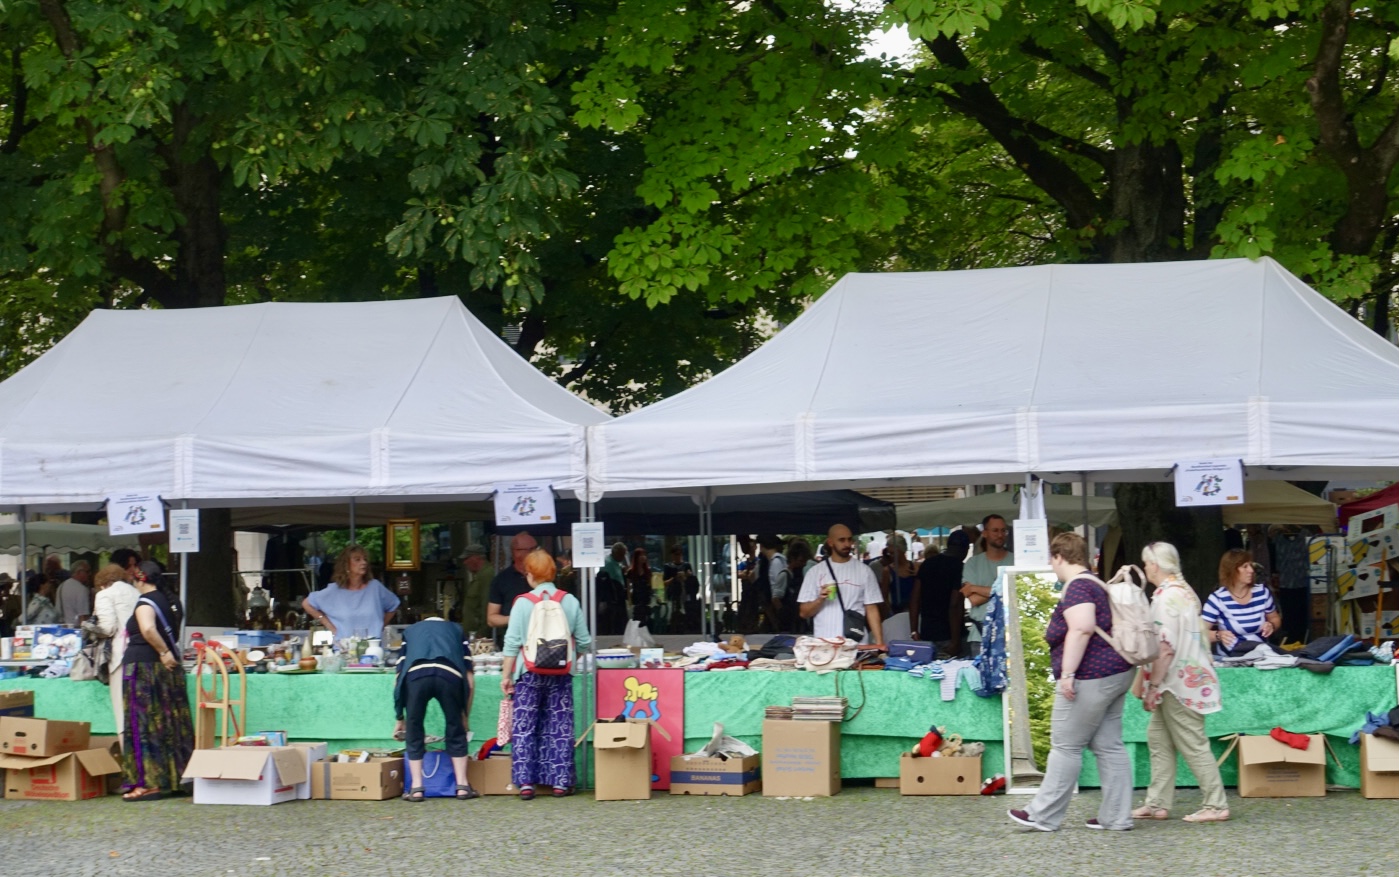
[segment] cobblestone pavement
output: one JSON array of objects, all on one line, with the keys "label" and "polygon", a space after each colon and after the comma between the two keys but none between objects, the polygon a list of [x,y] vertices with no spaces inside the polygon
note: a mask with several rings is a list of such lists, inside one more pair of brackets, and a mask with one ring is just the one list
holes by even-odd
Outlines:
[{"label": "cobblestone pavement", "polygon": [[[0,877],[88,877],[92,875],[183,875],[187,877],[378,877],[382,875],[686,875],[692,877],[789,874],[852,877],[924,877],[928,875],[1168,875],[1237,877],[1322,872],[1331,877],[1395,872],[1399,857],[1392,840],[1396,802],[1363,800],[1355,791],[1333,792],[1327,798],[1239,800],[1230,795],[1235,819],[1225,824],[1189,825],[1178,820],[1139,823],[1133,832],[1091,831],[1082,823],[1096,812],[1098,792],[1086,790],[1074,803],[1064,829],[1054,834],[1025,831],[1007,821],[1005,808],[1024,805],[1025,797],[901,798],[893,790],[853,787],[830,799],[799,800],[657,796],[648,802],[594,802],[587,793],[563,800],[492,797],[474,801],[296,802],[269,807],[194,806],[187,797],[133,805],[114,797],[73,804],[0,801]],[[1199,792],[1183,789],[1177,797],[1177,817],[1196,809]]]}]

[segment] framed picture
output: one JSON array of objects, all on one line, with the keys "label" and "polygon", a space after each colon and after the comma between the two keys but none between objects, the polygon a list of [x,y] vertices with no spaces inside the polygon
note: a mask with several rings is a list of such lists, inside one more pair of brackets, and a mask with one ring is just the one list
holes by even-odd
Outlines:
[{"label": "framed picture", "polygon": [[389,519],[385,526],[385,569],[397,571],[415,571],[420,568],[419,539],[419,519]]}]

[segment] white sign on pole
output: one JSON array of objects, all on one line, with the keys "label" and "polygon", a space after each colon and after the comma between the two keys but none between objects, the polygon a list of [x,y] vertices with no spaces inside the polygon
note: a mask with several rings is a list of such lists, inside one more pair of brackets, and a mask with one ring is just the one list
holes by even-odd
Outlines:
[{"label": "white sign on pole", "polygon": [[519,526],[531,524],[553,524],[557,522],[553,492],[549,483],[497,483],[495,487],[494,506],[497,526]]},{"label": "white sign on pole", "polygon": [[165,516],[161,499],[154,495],[127,495],[108,501],[107,513],[110,535],[127,535],[165,531]]},{"label": "white sign on pole", "polygon": [[585,522],[572,524],[572,555],[574,566],[581,568],[599,568],[605,565],[607,551],[604,542],[604,526],[602,522]]},{"label": "white sign on pole", "polygon": [[1180,507],[1240,504],[1244,503],[1244,481],[1241,461],[1235,460],[1211,460],[1177,463],[1175,473],[1176,506]]},{"label": "white sign on pole", "polygon": [[170,526],[169,549],[170,553],[199,553],[199,509],[173,509],[168,513]]},{"label": "white sign on pole", "polygon": [[1049,550],[1048,521],[1044,519],[1018,519],[1014,522],[1013,533],[1013,548],[1016,566],[1048,567],[1050,559]]}]

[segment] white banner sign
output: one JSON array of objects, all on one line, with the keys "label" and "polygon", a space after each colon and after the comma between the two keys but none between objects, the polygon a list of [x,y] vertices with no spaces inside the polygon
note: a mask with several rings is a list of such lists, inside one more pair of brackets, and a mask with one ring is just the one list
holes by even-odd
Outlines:
[{"label": "white banner sign", "polygon": [[165,531],[165,516],[161,499],[154,495],[129,495],[108,501],[107,512],[110,535],[127,535]]},{"label": "white banner sign", "polygon": [[574,566],[581,568],[599,568],[604,566],[608,552],[604,542],[604,526],[602,522],[588,522],[572,524],[572,557]]},{"label": "white banner sign", "polygon": [[1044,519],[1018,519],[1014,522],[1013,533],[1013,549],[1016,566],[1048,567],[1050,559],[1049,550],[1048,521]]},{"label": "white banner sign", "polygon": [[173,509],[168,513],[170,526],[169,549],[170,553],[199,553],[199,509]]},{"label": "white banner sign", "polygon": [[495,488],[494,504],[496,523],[500,526],[519,526],[531,524],[553,524],[557,522],[554,495],[549,483],[496,483]]},{"label": "white banner sign", "polygon": [[1241,461],[1235,460],[1213,460],[1178,463],[1175,472],[1176,505],[1180,507],[1240,504],[1244,503],[1244,482]]}]

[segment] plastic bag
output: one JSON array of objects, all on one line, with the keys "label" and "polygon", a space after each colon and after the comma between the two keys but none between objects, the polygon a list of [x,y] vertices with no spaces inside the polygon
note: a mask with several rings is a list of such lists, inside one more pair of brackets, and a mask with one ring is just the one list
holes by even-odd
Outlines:
[{"label": "plastic bag", "polygon": [[630,647],[634,646],[641,648],[656,647],[657,643],[651,635],[648,628],[636,620],[630,620],[625,629],[623,639],[623,645]]}]

